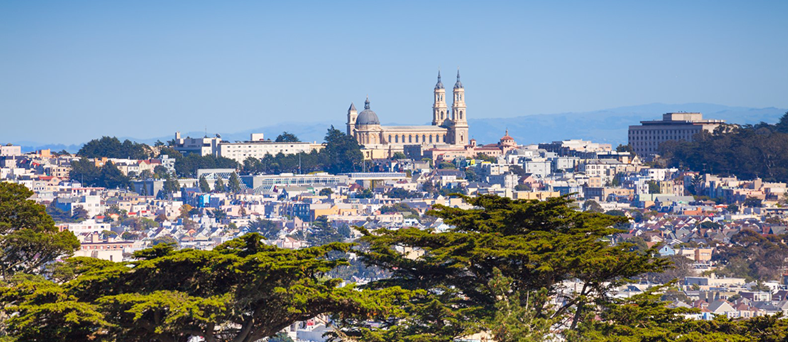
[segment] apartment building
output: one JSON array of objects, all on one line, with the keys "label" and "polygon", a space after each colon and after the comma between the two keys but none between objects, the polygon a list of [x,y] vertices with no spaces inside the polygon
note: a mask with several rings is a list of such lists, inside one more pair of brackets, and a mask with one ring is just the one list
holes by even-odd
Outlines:
[{"label": "apartment building", "polygon": [[641,121],[641,125],[637,125],[629,126],[628,142],[638,156],[646,158],[651,158],[658,153],[660,144],[666,141],[693,141],[695,135],[702,131],[712,132],[716,128],[725,123],[724,120],[704,120],[701,113],[697,112],[676,112],[672,113],[664,113],[662,121]]}]

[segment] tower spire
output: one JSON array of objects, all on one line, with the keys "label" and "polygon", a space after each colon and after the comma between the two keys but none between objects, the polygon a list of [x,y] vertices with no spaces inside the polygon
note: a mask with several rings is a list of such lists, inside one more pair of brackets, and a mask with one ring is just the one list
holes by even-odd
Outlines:
[{"label": "tower spire", "polygon": [[440,69],[439,69],[437,78],[437,82],[435,87],[436,91],[438,89],[444,89],[444,87],[442,83]]},{"label": "tower spire", "polygon": [[454,88],[457,89],[463,88],[463,86],[460,80],[460,72],[458,67],[457,72],[457,80],[455,84]]}]

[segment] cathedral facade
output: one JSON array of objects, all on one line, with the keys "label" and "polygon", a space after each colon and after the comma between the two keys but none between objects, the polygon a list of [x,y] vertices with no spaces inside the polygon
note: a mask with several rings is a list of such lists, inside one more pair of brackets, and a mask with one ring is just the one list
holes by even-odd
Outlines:
[{"label": "cathedral facade", "polygon": [[381,126],[378,116],[370,107],[369,98],[365,101],[364,110],[358,113],[353,103],[348,110],[347,117],[347,134],[356,138],[359,144],[363,146],[366,151],[365,156],[370,159],[391,157],[395,152],[402,152],[407,148],[423,151],[430,148],[463,148],[469,144],[469,127],[467,121],[464,88],[460,80],[459,69],[456,82],[453,88],[453,100],[450,111],[445,98],[446,92],[442,83],[440,72],[433,93],[434,99],[431,126]]}]

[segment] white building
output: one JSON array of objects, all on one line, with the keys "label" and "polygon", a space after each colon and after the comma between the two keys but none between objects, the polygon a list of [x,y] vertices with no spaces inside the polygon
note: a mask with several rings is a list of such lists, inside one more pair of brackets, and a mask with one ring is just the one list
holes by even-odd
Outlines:
[{"label": "white building", "polygon": [[268,154],[274,156],[280,153],[285,155],[302,153],[309,153],[314,150],[318,151],[322,150],[324,146],[322,144],[306,142],[277,142],[266,140],[254,140],[259,136],[260,139],[262,134],[252,134],[252,140],[244,142],[239,142],[233,143],[227,142],[223,142],[218,145],[218,156],[232,159],[240,163],[250,157],[258,159],[265,157]]}]

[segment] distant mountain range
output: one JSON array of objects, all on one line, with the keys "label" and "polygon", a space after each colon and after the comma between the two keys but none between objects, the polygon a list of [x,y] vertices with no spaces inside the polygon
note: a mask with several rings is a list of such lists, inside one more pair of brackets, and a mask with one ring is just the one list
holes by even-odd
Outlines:
[{"label": "distant mountain range", "polygon": [[[497,142],[507,129],[512,137],[520,144],[530,144],[569,139],[580,139],[616,145],[627,143],[627,131],[629,125],[635,125],[644,120],[660,120],[663,113],[679,111],[701,112],[706,119],[722,119],[729,123],[746,124],[753,124],[761,122],[776,123],[788,110],[774,107],[761,108],[734,107],[704,103],[669,104],[651,104],[616,108],[589,112],[528,115],[504,118],[469,119],[470,135],[481,144]],[[273,139],[283,131],[293,133],[303,141],[313,141],[322,142],[327,130],[332,125],[344,132],[346,123],[339,121],[325,121],[302,123],[284,123],[231,133],[220,133],[223,140],[240,141],[248,140],[251,133],[261,132],[266,133],[266,137]],[[23,151],[27,152],[41,149],[66,150],[73,153],[80,149],[81,145],[48,144],[25,141],[13,143],[22,146]],[[157,139],[166,142],[172,139],[173,135],[142,140],[131,137],[117,137],[122,140],[127,139],[152,145]],[[200,137],[204,136],[204,132],[182,132],[182,136]],[[395,123],[384,123],[384,125],[395,125]]]}]

